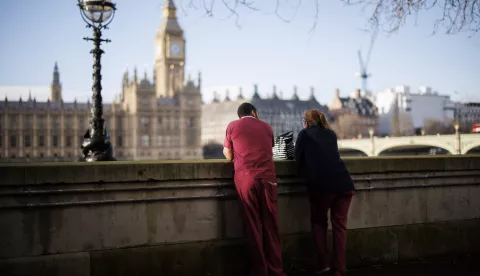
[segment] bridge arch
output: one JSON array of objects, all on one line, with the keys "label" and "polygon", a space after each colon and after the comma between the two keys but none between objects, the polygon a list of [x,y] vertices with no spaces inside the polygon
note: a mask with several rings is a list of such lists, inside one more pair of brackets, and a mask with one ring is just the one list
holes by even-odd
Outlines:
[{"label": "bridge arch", "polygon": [[477,148],[480,149],[480,140],[479,142],[473,143],[472,144],[467,146],[463,148],[462,149],[462,154],[467,154],[471,151],[473,150],[477,150]]},{"label": "bridge arch", "polygon": [[[362,149],[354,147],[340,147],[339,150],[340,155],[342,155],[342,151],[343,153],[350,152],[356,152],[360,153],[360,156],[370,156],[369,154]],[[354,156],[356,155],[351,155]]]}]

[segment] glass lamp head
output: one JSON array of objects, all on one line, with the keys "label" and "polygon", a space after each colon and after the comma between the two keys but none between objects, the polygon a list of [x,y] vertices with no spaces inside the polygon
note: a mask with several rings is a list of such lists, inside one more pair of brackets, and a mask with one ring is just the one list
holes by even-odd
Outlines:
[{"label": "glass lamp head", "polygon": [[79,0],[79,5],[84,16],[93,24],[102,24],[106,22],[111,19],[115,10],[115,4],[112,3],[111,0],[98,0],[94,1],[90,0]]}]

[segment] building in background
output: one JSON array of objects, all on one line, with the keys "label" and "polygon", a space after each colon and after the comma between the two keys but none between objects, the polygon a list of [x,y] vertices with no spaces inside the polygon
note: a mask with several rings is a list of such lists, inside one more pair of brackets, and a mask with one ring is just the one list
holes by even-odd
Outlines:
[{"label": "building in background", "polygon": [[376,102],[379,112],[379,122],[378,133],[381,135],[392,135],[396,136],[411,135],[420,129],[424,129],[427,124],[434,122],[441,122],[447,125],[451,125],[453,121],[455,107],[449,96],[444,95],[440,95],[427,86],[419,87],[418,92],[411,92],[409,86],[397,86],[397,87],[385,90],[376,94]]},{"label": "building in background", "polygon": [[468,133],[473,132],[473,124],[480,124],[480,102],[465,102],[463,103],[455,103],[455,111],[454,120],[458,123],[459,127],[459,131],[463,133]]},{"label": "building in background", "polygon": [[[201,77],[195,82],[189,78],[185,82],[185,39],[176,17],[176,9],[172,1],[166,1],[163,21],[157,33],[156,42],[155,66],[153,79],[149,80],[146,73],[140,80],[135,69],[132,78],[126,72],[123,78],[121,95],[112,103],[104,103],[104,115],[114,148],[114,156],[120,160],[194,159],[202,159],[201,134]],[[59,70],[55,63],[50,99],[46,102],[38,102],[30,97],[26,100],[13,101],[6,99],[0,103],[0,161],[51,161],[74,160],[81,155],[80,147],[88,127],[90,103],[67,103],[63,101]]]},{"label": "building in background", "polygon": [[361,137],[368,137],[369,132],[376,129],[378,121],[378,112],[377,108],[371,100],[370,98],[361,95],[360,89],[357,89],[351,97],[340,97],[340,91],[337,89],[333,100],[329,107],[330,116],[332,116],[334,121],[333,127],[339,139],[345,139]]},{"label": "building in background", "polygon": [[311,88],[309,99],[303,100],[299,99],[296,86],[291,99],[282,99],[277,94],[276,88],[274,86],[271,96],[267,98],[262,98],[259,93],[257,84],[255,85],[252,98],[246,99],[243,97],[241,89],[236,99],[230,99],[229,92],[222,102],[216,95],[212,102],[203,105],[202,114],[202,143],[204,146],[209,145],[223,145],[227,125],[232,121],[238,119],[237,113],[237,109],[239,105],[245,102],[249,102],[257,108],[260,119],[271,125],[275,136],[277,136],[289,131],[293,131],[294,140],[299,132],[303,127],[302,122],[304,112],[310,109],[317,109],[328,115],[328,110],[326,106],[322,106],[315,98],[313,88]]}]

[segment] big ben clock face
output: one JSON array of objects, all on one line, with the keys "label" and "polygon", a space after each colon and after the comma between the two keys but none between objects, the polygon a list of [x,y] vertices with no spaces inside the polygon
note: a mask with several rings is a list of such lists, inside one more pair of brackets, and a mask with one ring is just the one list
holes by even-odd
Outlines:
[{"label": "big ben clock face", "polygon": [[178,42],[171,42],[169,46],[169,56],[174,57],[180,57],[182,53],[182,45]]}]

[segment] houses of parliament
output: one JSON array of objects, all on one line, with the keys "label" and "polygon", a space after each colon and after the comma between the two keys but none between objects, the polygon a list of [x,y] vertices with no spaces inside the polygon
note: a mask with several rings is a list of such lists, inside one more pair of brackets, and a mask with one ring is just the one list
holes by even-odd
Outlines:
[{"label": "houses of parliament", "polygon": [[[189,78],[185,81],[185,42],[184,33],[177,20],[175,7],[172,1],[166,1],[162,22],[158,30],[155,42],[155,63],[153,79],[149,80],[146,74],[140,78],[134,69],[133,77],[126,72],[123,77],[120,97],[111,103],[104,103],[104,116],[114,149],[114,156],[119,160],[202,159],[201,134],[200,122],[202,106],[201,93],[201,74],[195,82]],[[51,86],[51,95],[47,102],[40,102],[31,97],[14,101],[6,98],[0,101],[0,162],[26,161],[70,161],[78,159],[82,153],[80,149],[84,134],[89,127],[91,103],[69,102],[63,101],[59,67],[55,64]]]}]

